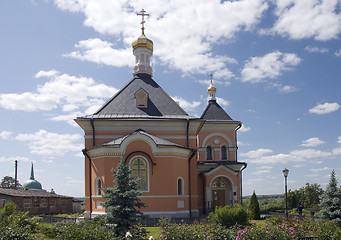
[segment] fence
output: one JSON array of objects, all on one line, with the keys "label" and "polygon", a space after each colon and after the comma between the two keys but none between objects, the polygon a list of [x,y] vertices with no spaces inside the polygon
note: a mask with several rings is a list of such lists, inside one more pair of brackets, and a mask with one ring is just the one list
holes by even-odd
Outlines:
[{"label": "fence", "polygon": [[74,218],[60,217],[52,215],[47,215],[42,217],[42,222],[45,223],[65,223],[74,222],[78,222],[79,220],[78,218]]}]

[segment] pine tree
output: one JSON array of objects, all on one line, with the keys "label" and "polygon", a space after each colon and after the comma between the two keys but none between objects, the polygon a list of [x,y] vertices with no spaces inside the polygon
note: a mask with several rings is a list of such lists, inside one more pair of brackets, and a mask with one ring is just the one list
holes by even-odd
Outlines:
[{"label": "pine tree", "polygon": [[258,199],[255,193],[255,191],[254,191],[252,196],[250,200],[249,211],[250,211],[250,215],[251,219],[257,220],[260,219],[260,209]]},{"label": "pine tree", "polygon": [[103,205],[109,212],[104,216],[106,223],[113,224],[115,225],[115,235],[124,235],[129,229],[129,227],[141,221],[144,217],[143,213],[138,209],[148,206],[144,203],[140,201],[142,200],[138,197],[143,194],[138,190],[138,179],[133,179],[131,176],[131,171],[127,165],[126,166],[123,157],[117,167],[117,170],[112,170],[114,178],[114,187],[105,188],[104,191],[105,195],[104,196],[106,199]]},{"label": "pine tree", "polygon": [[329,183],[326,188],[326,191],[321,195],[320,199],[320,203],[319,205],[321,209],[319,215],[323,218],[337,221],[340,225],[341,221],[341,193],[337,186],[337,180],[335,176],[335,172],[334,169],[331,173],[331,175]]}]

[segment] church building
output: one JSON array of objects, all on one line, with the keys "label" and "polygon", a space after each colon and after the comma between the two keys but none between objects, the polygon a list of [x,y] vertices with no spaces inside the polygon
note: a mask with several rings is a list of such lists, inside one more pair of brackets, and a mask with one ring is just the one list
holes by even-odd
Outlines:
[{"label": "church building", "polygon": [[84,130],[85,142],[85,190],[86,206],[85,217],[93,217],[100,214],[104,214],[107,210],[101,205],[104,201],[102,188],[113,187],[113,178],[112,169],[116,169],[122,157],[132,171],[132,177],[139,177],[139,188],[142,192],[141,200],[149,206],[140,210],[151,217],[196,217],[209,212],[216,206],[234,205],[241,202],[242,192],[242,171],[247,167],[246,163],[237,161],[237,142],[236,137],[237,131],[242,125],[240,121],[233,120],[221,107],[216,100],[216,89],[213,85],[211,76],[211,83],[207,90],[209,96],[207,106],[200,117],[190,116],[162,89],[152,77],[152,70],[150,59],[153,53],[153,42],[145,36],[143,17],[147,15],[142,9],[142,34],[132,45],[135,62],[132,79],[97,111],[93,114],[75,119],[76,123]]}]

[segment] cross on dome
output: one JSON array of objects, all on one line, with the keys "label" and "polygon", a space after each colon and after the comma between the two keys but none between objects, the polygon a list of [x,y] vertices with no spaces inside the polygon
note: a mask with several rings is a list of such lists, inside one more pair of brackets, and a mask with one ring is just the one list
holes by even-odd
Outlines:
[{"label": "cross on dome", "polygon": [[145,30],[144,26],[145,20],[144,21],[144,16],[149,16],[149,14],[146,14],[146,12],[143,8],[140,12],[142,13],[137,13],[138,16],[142,16],[142,21],[141,22],[142,28],[141,26],[142,32],[143,36],[144,34],[144,28]]},{"label": "cross on dome", "polygon": [[210,85],[207,90],[207,91],[209,95],[209,100],[216,100],[215,96],[216,90],[215,86],[214,88],[212,77],[213,79],[213,75],[211,72],[210,77]]}]

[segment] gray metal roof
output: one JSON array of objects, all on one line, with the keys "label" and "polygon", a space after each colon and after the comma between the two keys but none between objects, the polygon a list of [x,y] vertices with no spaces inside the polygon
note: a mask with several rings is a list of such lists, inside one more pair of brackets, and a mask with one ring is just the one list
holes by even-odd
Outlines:
[{"label": "gray metal roof", "polygon": [[219,104],[215,101],[217,100],[209,100],[209,102],[201,117],[199,118],[206,120],[218,120],[216,121],[222,120],[229,121],[233,121],[233,119],[225,112],[223,108],[221,108]]},{"label": "gray metal roof", "polygon": [[7,196],[26,197],[37,197],[56,198],[73,198],[71,197],[60,195],[54,194],[47,192],[43,191],[31,190],[25,190],[17,189],[19,190],[11,189],[0,188],[0,194],[7,195]]},{"label": "gray metal roof", "polygon": [[[173,119],[196,118],[188,115],[165,91],[152,79],[150,75],[141,73],[134,76],[134,78],[124,87],[117,93],[96,112],[92,115],[85,116],[80,118],[114,119],[140,119],[144,118],[159,119]],[[136,107],[135,93],[141,88],[148,93],[148,103],[146,108],[140,108]]]},{"label": "gray metal roof", "polygon": [[158,146],[169,146],[185,148],[181,145],[175,143],[161,138],[150,134],[141,129],[139,129],[134,132],[128,135],[126,135],[117,139],[105,143],[99,146],[117,146],[121,145],[124,140],[128,137],[133,135],[140,134],[150,137],[155,143]]}]

